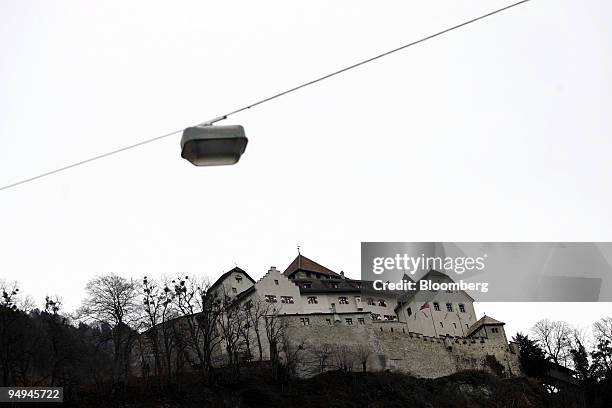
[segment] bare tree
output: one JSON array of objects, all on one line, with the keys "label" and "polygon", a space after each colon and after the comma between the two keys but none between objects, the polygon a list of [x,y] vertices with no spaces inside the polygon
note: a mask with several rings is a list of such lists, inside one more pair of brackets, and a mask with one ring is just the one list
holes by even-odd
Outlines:
[{"label": "bare tree", "polygon": [[[186,276],[173,281],[174,289],[174,301],[181,318],[175,329],[179,332],[176,336],[181,337],[186,351],[186,358],[190,358],[189,351],[195,354],[202,378],[204,381],[212,379],[212,359],[214,351],[219,345],[221,339],[218,328],[218,324],[223,305],[222,301],[209,292],[210,286],[209,282],[197,279],[191,279]],[[181,335],[181,332],[186,332],[186,335]]]},{"label": "bare tree", "polygon": [[593,333],[596,341],[608,340],[612,344],[612,317],[604,317],[598,321],[593,324]]},{"label": "bare tree", "polygon": [[229,366],[237,373],[239,366],[239,356],[241,349],[240,344],[242,327],[241,319],[241,310],[240,306],[226,291],[224,286],[221,292],[221,300],[222,310],[219,316],[218,322],[221,336],[224,344],[228,359]]},{"label": "bare tree", "polygon": [[[304,355],[305,349],[305,342],[304,338],[293,341],[292,340],[285,329],[280,332],[280,340],[278,344],[280,345],[280,351],[282,358],[282,362],[285,369],[285,373],[287,377],[295,377]],[[276,373],[276,378],[279,379],[278,370]]]},{"label": "bare tree", "polygon": [[266,316],[276,313],[275,309],[272,303],[266,302],[262,297],[255,297],[257,298],[250,299],[244,302],[245,317],[248,322],[249,327],[252,329],[255,336],[255,340],[258,348],[259,360],[263,360],[263,339],[262,326],[267,333],[265,323],[264,323]]},{"label": "bare tree", "polygon": [[367,368],[367,363],[368,359],[372,353],[371,348],[366,345],[362,344],[358,344],[355,348],[354,352],[358,362],[361,364],[363,373],[364,372],[366,372]]},{"label": "bare tree", "polygon": [[333,345],[326,343],[321,343],[313,345],[309,348],[311,352],[315,358],[319,373],[324,372],[332,356],[333,350]]},{"label": "bare tree", "polygon": [[573,344],[573,340],[576,333],[566,322],[560,321],[552,321],[548,319],[544,319],[537,322],[532,329],[535,338],[544,350],[547,356],[555,363],[567,367],[571,362],[571,352]]},{"label": "bare tree", "polygon": [[285,333],[287,328],[287,322],[280,317],[280,307],[268,302],[267,312],[263,317],[266,336],[270,349],[270,358],[273,363],[277,362],[278,356],[278,350],[279,344]]},{"label": "bare tree", "polygon": [[253,360],[252,345],[252,335],[254,331],[249,318],[248,317],[248,303],[238,305],[239,309],[238,314],[238,326],[239,334],[241,342],[244,346],[245,356],[245,360],[249,362]]},{"label": "bare tree", "polygon": [[349,372],[353,371],[353,368],[356,358],[355,352],[351,346],[345,345],[336,345],[333,350],[332,356],[336,367],[340,370],[345,372]]},{"label": "bare tree", "polygon": [[0,303],[0,366],[2,370],[2,386],[9,386],[13,382],[14,374],[14,363],[17,356],[15,350],[23,337],[19,327],[21,318],[18,307],[18,301],[19,289],[16,282],[8,283],[4,281],[0,281],[0,290],[1,294]]},{"label": "bare tree", "polygon": [[66,345],[62,338],[64,326],[67,322],[67,318],[59,314],[62,306],[62,300],[57,296],[54,297],[46,296],[45,301],[45,310],[48,336],[51,346],[51,372],[50,385],[55,387],[57,378],[62,378],[65,374],[62,369],[64,364],[70,357],[72,350],[66,349]]},{"label": "bare tree", "polygon": [[78,316],[86,320],[93,320],[110,326],[110,334],[113,345],[114,366],[113,373],[113,379],[118,380],[122,377],[127,378],[132,345],[136,338],[137,333],[133,328],[137,325],[141,307],[137,300],[140,285],[135,280],[128,280],[114,274],[110,274],[96,277],[89,281],[86,287],[87,296],[78,312]]},{"label": "bare tree", "polygon": [[[143,308],[144,314],[143,318],[144,334],[151,349],[153,356],[155,374],[158,381],[161,381],[161,362],[159,342],[159,328],[161,308],[163,301],[162,292],[157,283],[153,280],[149,279],[145,276],[142,283],[143,297]],[[146,355],[142,357],[145,359],[144,364],[148,367],[148,359]]]},{"label": "bare tree", "polygon": [[172,355],[175,337],[172,328],[172,324],[167,323],[176,315],[173,309],[174,292],[169,288],[167,284],[162,285],[155,281],[145,276],[142,283],[143,295],[143,318],[144,334],[153,355],[155,373],[161,385],[163,375],[169,382],[172,376]]}]

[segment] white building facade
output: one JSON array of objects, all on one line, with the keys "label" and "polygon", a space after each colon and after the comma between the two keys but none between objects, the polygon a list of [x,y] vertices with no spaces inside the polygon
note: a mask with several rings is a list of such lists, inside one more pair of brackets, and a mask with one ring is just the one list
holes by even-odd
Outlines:
[{"label": "white building facade", "polygon": [[[260,280],[256,281],[240,268],[235,268],[221,276],[211,287],[212,291],[223,292],[226,296],[235,297],[240,303],[261,300],[273,304],[280,315],[299,315],[304,325],[309,325],[308,315],[326,315],[325,319],[331,325],[343,324],[350,325],[358,325],[370,322],[390,322],[401,323],[404,331],[431,337],[447,337],[464,338],[476,335],[486,337],[492,335],[505,337],[503,330],[504,323],[494,320],[499,327],[494,332],[479,329],[473,304],[474,300],[466,293],[462,291],[411,292],[395,291],[371,291],[371,282],[350,279],[344,276],[344,272],[337,273],[300,254],[282,273],[273,266]],[[449,275],[432,270],[420,279],[438,282],[453,282]]]}]

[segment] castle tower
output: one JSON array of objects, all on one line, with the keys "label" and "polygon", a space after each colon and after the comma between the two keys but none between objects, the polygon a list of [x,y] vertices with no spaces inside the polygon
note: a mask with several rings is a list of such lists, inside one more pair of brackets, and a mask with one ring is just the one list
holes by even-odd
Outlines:
[{"label": "castle tower", "polygon": [[504,344],[508,343],[504,328],[505,323],[488,316],[485,314],[482,318],[472,325],[468,330],[466,337],[483,337],[493,341],[503,342]]}]

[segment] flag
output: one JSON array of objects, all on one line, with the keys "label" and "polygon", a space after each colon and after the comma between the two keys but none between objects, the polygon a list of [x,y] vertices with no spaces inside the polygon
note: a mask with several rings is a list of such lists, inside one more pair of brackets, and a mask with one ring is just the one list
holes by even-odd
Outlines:
[{"label": "flag", "polygon": [[420,308],[420,310],[427,309],[425,308],[430,308],[430,306],[428,302],[425,302]]}]

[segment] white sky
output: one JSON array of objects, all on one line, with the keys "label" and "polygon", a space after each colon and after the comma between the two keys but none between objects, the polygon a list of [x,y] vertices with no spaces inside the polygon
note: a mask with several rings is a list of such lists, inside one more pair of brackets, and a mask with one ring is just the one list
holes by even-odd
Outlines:
[{"label": "white sky", "polygon": [[[299,242],[304,254],[351,277],[359,277],[360,241],[611,241],[612,107],[610,2],[604,1],[534,0],[522,6],[239,115],[224,124],[242,123],[251,142],[238,166],[199,169],[180,159],[178,136],[0,193],[0,277],[21,282],[21,288],[41,302],[46,293],[63,295],[68,310],[79,306],[86,281],[96,274],[113,272],[126,276],[197,273],[215,278],[236,263],[257,278],[273,265],[283,269],[294,257]],[[400,1],[325,1],[123,2],[5,1],[0,2],[0,186],[82,159],[200,122],[325,73],[510,3],[496,0]],[[536,314],[528,304],[480,305],[477,310],[507,321],[512,332],[530,327],[538,313],[554,318],[555,313],[580,326],[611,312],[608,305],[542,305]]]}]

